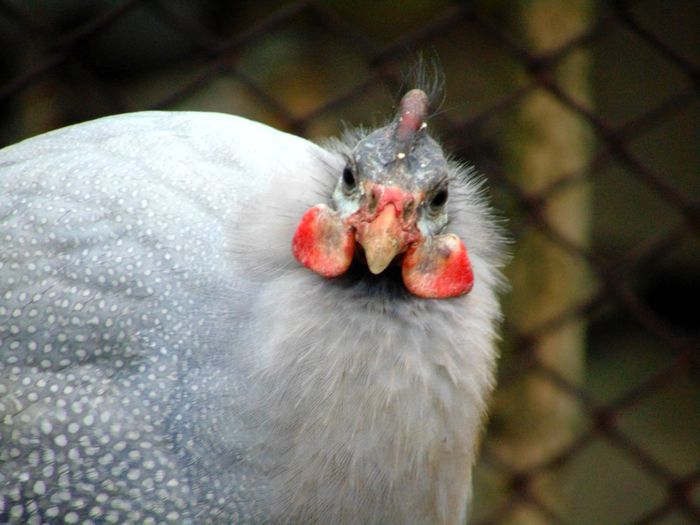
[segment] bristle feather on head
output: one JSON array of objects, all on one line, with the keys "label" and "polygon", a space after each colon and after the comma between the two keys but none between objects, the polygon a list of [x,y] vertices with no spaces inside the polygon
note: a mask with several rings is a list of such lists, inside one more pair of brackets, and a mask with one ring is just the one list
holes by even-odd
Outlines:
[{"label": "bristle feather on head", "polygon": [[418,89],[424,92],[427,96],[428,108],[429,113],[426,118],[429,119],[437,110],[438,112],[444,101],[445,95],[445,77],[438,58],[435,56],[430,59],[425,58],[422,54],[418,56],[413,64],[402,77],[401,85],[397,99],[399,100],[408,92],[413,89]]}]

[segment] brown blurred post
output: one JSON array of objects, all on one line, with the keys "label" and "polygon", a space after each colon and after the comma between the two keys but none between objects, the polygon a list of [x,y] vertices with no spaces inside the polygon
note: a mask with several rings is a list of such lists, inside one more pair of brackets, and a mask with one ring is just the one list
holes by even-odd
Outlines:
[{"label": "brown blurred post", "polygon": [[[520,472],[526,473],[517,489],[533,495],[549,509],[562,516],[566,516],[566,472],[529,477],[526,470],[553,457],[573,439],[580,423],[580,408],[576,401],[542,374],[534,371],[499,393],[496,402],[494,452]],[[511,178],[528,196],[535,197],[547,186],[585,165],[591,146],[591,134],[584,121],[541,86],[520,102],[504,139],[503,148]],[[517,242],[514,260],[510,268],[512,290],[506,315],[520,334],[530,334],[534,329],[585,298],[590,292],[591,283],[584,264],[533,228],[526,229]],[[593,0],[519,0],[514,2],[499,3],[501,15],[513,21],[530,52],[536,56],[545,55],[586,31],[592,18]],[[571,320],[551,330],[538,333],[526,350],[513,345],[506,353],[532,352],[535,359],[574,384],[580,384],[584,373],[585,325],[584,320]],[[575,184],[543,202],[542,215],[552,227],[574,244],[585,247],[590,243],[590,187],[586,184]],[[587,49],[576,49],[547,73],[558,86],[585,105],[591,105],[591,57]],[[545,513],[524,496],[506,522],[517,524],[542,524],[550,522]]]}]

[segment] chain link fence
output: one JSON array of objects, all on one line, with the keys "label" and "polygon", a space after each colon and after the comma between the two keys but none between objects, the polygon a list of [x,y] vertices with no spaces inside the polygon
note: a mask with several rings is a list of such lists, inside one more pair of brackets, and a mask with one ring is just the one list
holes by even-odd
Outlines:
[{"label": "chain link fence", "polygon": [[[446,80],[446,96],[430,123],[450,152],[476,166],[487,178],[496,206],[507,215],[514,240],[513,291],[506,299],[505,343],[498,391],[476,475],[474,523],[623,523],[668,525],[700,523],[700,316],[696,305],[700,284],[700,6],[695,1],[532,2],[355,2],[335,1],[259,2],[124,0],[0,0],[0,146],[72,123],[121,112],[147,110],[208,110],[240,114],[313,139],[336,134],[340,122],[373,124],[388,116],[406,70],[419,54],[439,58]],[[535,181],[537,174],[549,169],[554,175]]]}]

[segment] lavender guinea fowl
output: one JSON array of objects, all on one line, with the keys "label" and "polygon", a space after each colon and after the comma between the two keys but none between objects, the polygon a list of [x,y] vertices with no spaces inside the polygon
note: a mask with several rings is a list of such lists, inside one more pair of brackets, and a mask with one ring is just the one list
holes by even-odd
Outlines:
[{"label": "lavender guinea fowl", "polygon": [[419,89],[403,96],[396,115],[384,128],[352,131],[322,147],[239,117],[205,113],[146,112],[109,117],[44,134],[0,151],[0,523],[345,524],[462,524],[467,514],[478,436],[493,383],[502,240],[479,185],[466,169],[447,158],[427,129],[428,97]]}]

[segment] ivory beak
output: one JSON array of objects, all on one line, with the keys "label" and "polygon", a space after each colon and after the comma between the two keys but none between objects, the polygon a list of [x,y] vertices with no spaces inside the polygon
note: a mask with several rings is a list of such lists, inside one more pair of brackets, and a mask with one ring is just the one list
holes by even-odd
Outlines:
[{"label": "ivory beak", "polygon": [[373,274],[379,274],[386,269],[396,255],[402,252],[405,247],[404,238],[405,234],[402,230],[399,218],[397,216],[397,211],[393,204],[389,204],[379,213],[375,219],[357,231],[357,240],[364,249],[368,267]]}]

